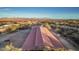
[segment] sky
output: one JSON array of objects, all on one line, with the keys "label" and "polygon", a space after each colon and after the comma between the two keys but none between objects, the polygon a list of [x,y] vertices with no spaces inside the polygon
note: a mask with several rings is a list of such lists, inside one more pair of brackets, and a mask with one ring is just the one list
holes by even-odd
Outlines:
[{"label": "sky", "polygon": [[46,18],[59,19],[79,19],[79,7],[0,7],[0,18],[8,17],[9,18],[18,17],[23,18],[21,17],[26,18]]}]

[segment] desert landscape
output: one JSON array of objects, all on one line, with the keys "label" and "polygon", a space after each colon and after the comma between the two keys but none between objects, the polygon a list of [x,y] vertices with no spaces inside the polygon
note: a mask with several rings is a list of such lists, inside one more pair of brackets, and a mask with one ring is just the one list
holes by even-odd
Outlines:
[{"label": "desert landscape", "polygon": [[75,7],[0,7],[0,51],[78,51],[79,49],[79,8]]},{"label": "desert landscape", "polygon": [[70,51],[79,50],[79,35],[78,37],[79,33],[79,20],[77,19],[73,20],[75,19],[70,20],[72,19],[58,19],[54,20],[56,19],[40,18],[42,19],[38,18],[0,18],[0,50],[3,51]]}]

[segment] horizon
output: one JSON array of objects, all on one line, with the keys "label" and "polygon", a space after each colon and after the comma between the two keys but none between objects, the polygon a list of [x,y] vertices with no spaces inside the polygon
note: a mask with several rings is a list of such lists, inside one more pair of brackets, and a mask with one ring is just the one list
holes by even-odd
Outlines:
[{"label": "horizon", "polygon": [[16,17],[21,18],[44,18],[57,19],[79,19],[79,15],[78,17],[79,13],[79,8],[77,7],[0,7],[0,18],[18,18]]}]

